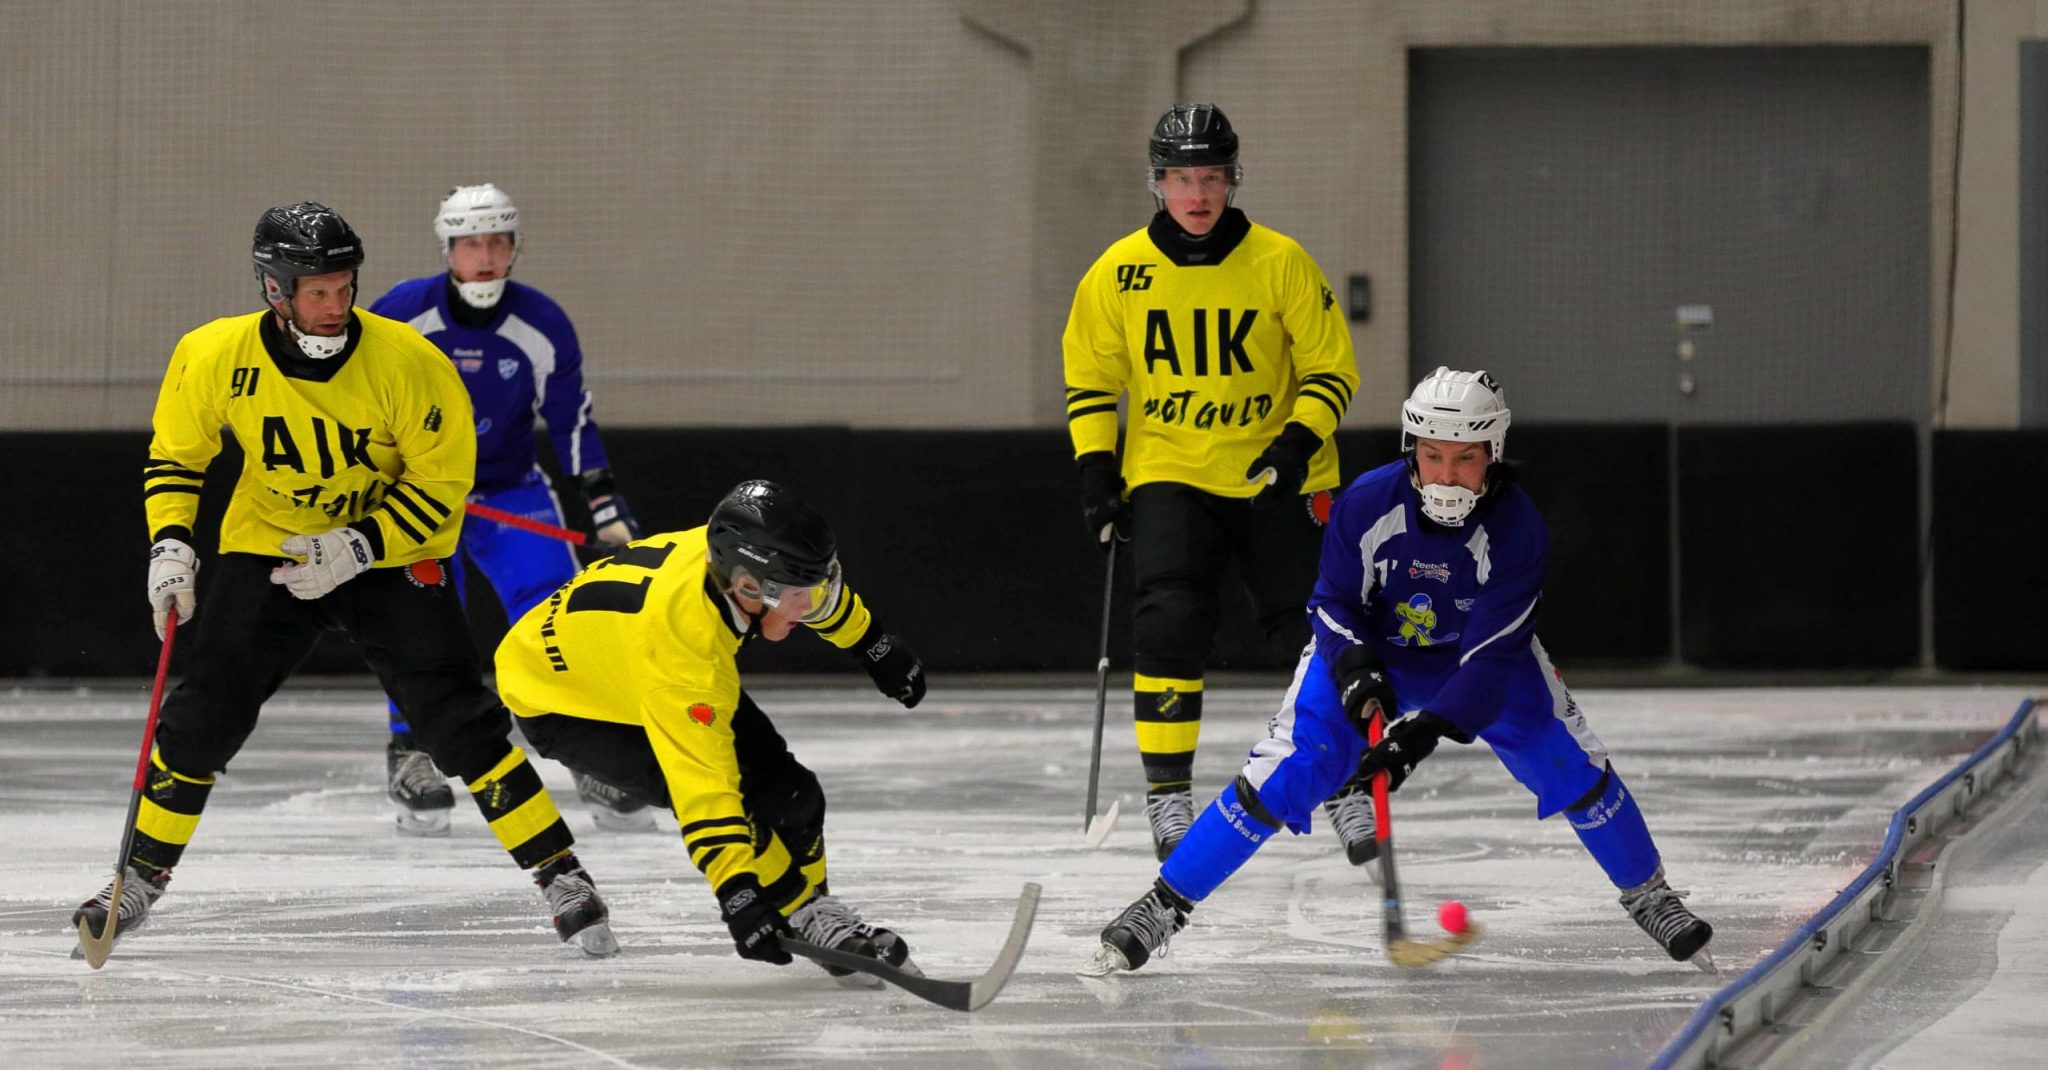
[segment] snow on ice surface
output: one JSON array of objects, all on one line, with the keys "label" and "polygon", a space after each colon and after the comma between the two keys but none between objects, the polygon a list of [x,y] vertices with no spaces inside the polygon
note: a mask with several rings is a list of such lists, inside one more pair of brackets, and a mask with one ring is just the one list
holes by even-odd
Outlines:
[{"label": "snow on ice surface", "polygon": [[[833,891],[907,937],[926,973],[966,979],[992,960],[1023,882],[1046,888],[1031,947],[1002,997],[975,1015],[944,1011],[896,991],[843,990],[806,962],[779,969],[741,961],[675,834],[595,832],[560,765],[538,762],[611,909],[624,954],[590,961],[555,941],[540,899],[461,799],[448,840],[398,838],[382,793],[383,700],[370,691],[280,695],[214,794],[195,841],[151,920],[97,973],[69,959],[68,911],[105,882],[118,842],[146,694],[18,691],[0,696],[0,834],[12,850],[0,895],[0,1048],[9,1066],[880,1066],[1631,1067],[1650,1059],[1720,982],[1666,958],[1634,927],[1564,821],[1535,822],[1533,801],[1482,747],[1444,746],[1393,804],[1411,931],[1430,933],[1438,899],[1461,898],[1488,932],[1471,953],[1424,971],[1399,971],[1382,956],[1376,893],[1327,833],[1279,838],[1198,910],[1167,956],[1136,973],[1098,981],[1075,978],[1105,922],[1147,887],[1154,873],[1127,717],[1105,734],[1104,799],[1121,794],[1126,817],[1099,852],[1081,844],[1093,690],[938,690],[916,711],[902,711],[853,683],[757,696],[826,787]],[[1773,948],[1869,862],[1893,810],[2004,724],[2021,694],[1985,689],[1588,691],[1579,700],[1645,809],[1674,882],[1718,929],[1713,950],[1730,980]],[[1209,691],[1197,777],[1205,797],[1225,785],[1281,695],[1278,688]]]}]

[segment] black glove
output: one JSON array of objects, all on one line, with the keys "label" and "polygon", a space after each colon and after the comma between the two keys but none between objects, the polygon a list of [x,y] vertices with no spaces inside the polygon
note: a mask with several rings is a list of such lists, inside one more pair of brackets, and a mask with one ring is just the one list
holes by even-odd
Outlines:
[{"label": "black glove", "polygon": [[590,511],[594,528],[600,542],[610,546],[621,546],[641,536],[640,528],[617,489],[615,478],[609,468],[585,470],[579,477],[583,494]]},{"label": "black glove", "polygon": [[793,933],[785,918],[767,899],[751,876],[730,879],[718,895],[722,916],[734,940],[737,952],[741,958],[781,965],[792,963],[792,956],[780,945],[779,936]]},{"label": "black glove", "polygon": [[1307,476],[1310,462],[1324,440],[1306,425],[1289,422],[1244,473],[1247,481],[1258,481],[1268,469],[1276,473],[1276,478],[1261,489],[1251,501],[1252,508],[1265,509],[1272,508],[1300,495]]},{"label": "black glove", "polygon": [[860,656],[862,665],[881,693],[909,708],[914,708],[926,694],[927,686],[922,662],[899,635],[887,633],[877,620],[871,624],[866,636],[855,649]]},{"label": "black glove", "polygon": [[1082,483],[1082,513],[1086,530],[1103,552],[1108,553],[1116,541],[1127,541],[1130,537],[1130,509],[1123,496],[1124,481],[1115,455],[1108,451],[1096,451],[1081,456],[1077,461]]},{"label": "black glove", "polygon": [[1425,711],[1392,724],[1379,744],[1373,746],[1361,757],[1358,771],[1360,778],[1369,779],[1381,770],[1388,774],[1388,791],[1397,790],[1413,770],[1432,753],[1441,739],[1447,736],[1460,743],[1470,743],[1474,738],[1446,719]]},{"label": "black glove", "polygon": [[1342,706],[1347,718],[1361,736],[1369,738],[1368,726],[1375,709],[1388,721],[1399,716],[1398,700],[1378,658],[1369,647],[1362,644],[1346,648],[1336,659],[1333,674]]}]

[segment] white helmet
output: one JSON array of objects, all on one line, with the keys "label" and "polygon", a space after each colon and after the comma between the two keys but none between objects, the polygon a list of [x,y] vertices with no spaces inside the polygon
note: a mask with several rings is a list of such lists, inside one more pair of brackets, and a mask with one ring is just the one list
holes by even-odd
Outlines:
[{"label": "white helmet", "polygon": [[[1497,463],[1503,459],[1506,434],[1512,418],[1500,387],[1486,371],[1464,372],[1441,366],[1422,380],[1402,406],[1402,452],[1412,454],[1418,439],[1487,443],[1491,461]],[[1422,512],[1432,520],[1447,526],[1460,526],[1477,504],[1481,494],[1461,487],[1436,484],[1422,485],[1415,473],[1411,455],[1411,479],[1422,497]]]},{"label": "white helmet", "polygon": [[[444,257],[450,252],[453,239],[462,236],[510,232],[514,237],[514,260],[523,241],[519,228],[519,213],[509,196],[491,183],[472,186],[458,186],[447,195],[437,211],[434,226]],[[477,308],[493,308],[503,295],[507,279],[501,278],[480,282],[457,282],[457,288],[468,303]]]}]

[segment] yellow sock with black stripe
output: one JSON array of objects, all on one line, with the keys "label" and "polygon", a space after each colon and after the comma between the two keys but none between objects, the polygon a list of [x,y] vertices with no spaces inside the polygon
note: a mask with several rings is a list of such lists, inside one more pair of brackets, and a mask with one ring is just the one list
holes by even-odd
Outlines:
[{"label": "yellow sock with black stripe", "polygon": [[170,770],[153,748],[136,819],[136,835],[130,862],[143,867],[158,870],[168,870],[175,866],[192,838],[215,780],[214,776],[195,777]]},{"label": "yellow sock with black stripe", "polygon": [[1139,673],[1134,675],[1133,694],[1137,745],[1151,793],[1189,790],[1192,782],[1192,767],[1198,740],[1202,710],[1203,679],[1154,676]]},{"label": "yellow sock with black stripe", "polygon": [[483,776],[469,783],[469,788],[495,837],[521,868],[535,868],[573,846],[573,836],[522,749],[512,746],[506,756]]}]

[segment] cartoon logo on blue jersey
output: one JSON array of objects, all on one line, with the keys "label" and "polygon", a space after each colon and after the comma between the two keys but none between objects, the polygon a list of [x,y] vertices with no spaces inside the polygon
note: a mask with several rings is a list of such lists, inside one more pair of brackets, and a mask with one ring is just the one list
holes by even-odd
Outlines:
[{"label": "cartoon logo on blue jersey", "polygon": [[1389,641],[1403,647],[1426,647],[1457,641],[1459,633],[1451,633],[1440,636],[1433,634],[1439,620],[1430,596],[1423,593],[1413,594],[1405,603],[1396,603],[1392,609],[1402,622],[1397,635],[1389,637]]},{"label": "cartoon logo on blue jersey", "polygon": [[498,360],[497,367],[502,380],[512,380],[519,370],[519,362],[516,358],[506,357]]}]

